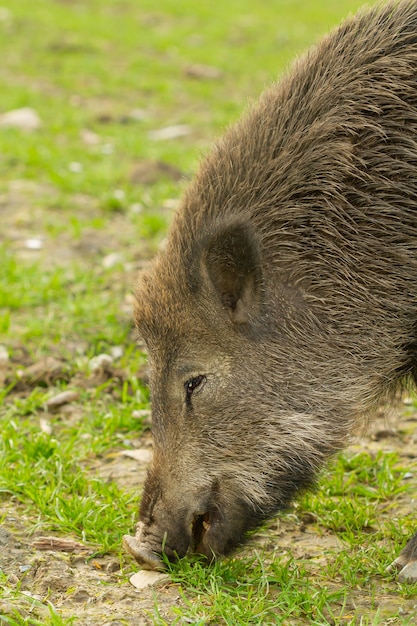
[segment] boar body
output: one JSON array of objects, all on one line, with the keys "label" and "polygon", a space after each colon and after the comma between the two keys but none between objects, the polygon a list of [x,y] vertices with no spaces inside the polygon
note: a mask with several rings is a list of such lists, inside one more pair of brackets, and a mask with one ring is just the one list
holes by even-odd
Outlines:
[{"label": "boar body", "polygon": [[[401,384],[417,377],[417,2],[403,2],[373,9],[349,19],[295,64],[291,72],[264,93],[257,104],[223,136],[203,163],[185,194],[166,243],[149,270],[142,275],[137,293],[136,321],[148,349],[150,359],[154,453],[144,490],[137,535],[124,538],[127,547],[144,567],[159,567],[162,550],[171,559],[193,550],[209,556],[226,553],[241,541],[245,533],[287,505],[302,490],[311,486],[326,460],[345,444],[350,433],[382,402],[391,399]],[[411,568],[417,552],[411,541],[397,568]]]}]

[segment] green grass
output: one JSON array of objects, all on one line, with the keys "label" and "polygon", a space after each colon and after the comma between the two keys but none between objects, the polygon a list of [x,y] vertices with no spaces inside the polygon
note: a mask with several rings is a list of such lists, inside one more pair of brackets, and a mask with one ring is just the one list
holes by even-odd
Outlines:
[{"label": "green grass", "polygon": [[119,550],[120,540],[119,528],[131,523],[136,508],[133,496],[118,489],[114,483],[107,483],[93,476],[88,471],[89,461],[115,448],[120,448],[120,435],[131,436],[138,431],[138,420],[132,417],[132,404],[136,409],[143,401],[141,392],[124,400],[116,411],[113,401],[105,397],[91,397],[86,392],[84,400],[89,405],[89,419],[72,427],[64,424],[61,417],[49,420],[56,436],[40,431],[37,416],[41,415],[47,395],[44,390],[36,390],[23,400],[18,399],[4,408],[4,419],[0,444],[0,450],[3,466],[0,476],[0,493],[3,497],[10,496],[26,505],[40,516],[41,523],[44,527],[81,537],[100,551]]},{"label": "green grass", "polygon": [[[50,532],[83,540],[97,554],[112,553],[120,559],[124,584],[135,565],[121,553],[121,536],[133,528],[137,512],[138,492],[99,478],[95,468],[142,436],[148,427],[133,412],[148,407],[148,394],[143,379],[144,356],[136,347],[131,318],[131,298],[137,273],[166,233],[174,203],[185,183],[161,177],[152,184],[138,184],[131,174],[139,162],[164,162],[178,169],[186,179],[191,176],[201,155],[222,131],[298,53],[362,3],[358,0],[342,0],[337,3],[297,1],[224,0],[220,6],[206,0],[114,1],[5,0],[0,11],[1,96],[0,113],[27,105],[37,110],[43,125],[35,133],[0,127],[0,344],[9,352],[9,369],[0,398],[0,516],[11,507],[24,514],[27,532]],[[413,530],[412,515],[395,516],[395,511],[412,493],[413,481],[402,480],[409,462],[392,454],[375,456],[366,453],[340,456],[325,474],[317,492],[305,495],[291,511],[280,517],[283,533],[276,535],[275,523],[253,535],[247,548],[207,569],[197,559],[184,559],[169,569],[182,598],[167,618],[156,599],[150,619],[156,624],[401,624],[414,623],[400,608],[415,592],[414,585],[398,585],[384,569]],[[55,625],[78,623],[76,617],[64,618],[48,599],[29,598],[0,567],[0,625]],[[341,544],[301,556],[295,548],[278,540],[303,525],[303,516],[311,516],[306,529],[320,541],[335,536]],[[61,411],[45,411],[47,399],[66,389],[76,389],[80,396],[74,418]],[[61,375],[28,383],[26,368],[51,355],[61,363]],[[92,378],[91,358],[117,349],[112,376],[99,381]],[[189,135],[166,141],[152,140],[152,131],[179,123],[189,126]],[[217,78],[194,78],[188,70],[197,64],[217,69]],[[390,610],[379,605],[382,593],[399,602]],[[40,251],[29,250],[26,241],[37,236],[43,241]],[[49,421],[51,435],[39,426],[41,418]]]},{"label": "green grass", "polygon": [[[310,528],[324,537],[330,531],[338,536],[343,546],[336,551],[325,551],[302,558],[294,558],[290,545],[285,552],[276,547],[251,548],[249,556],[226,559],[209,569],[197,560],[184,559],[170,567],[172,579],[181,585],[184,605],[174,611],[178,625],[190,619],[192,624],[223,623],[236,625],[244,623],[250,624],[281,623],[296,623],[320,625],[330,624],[373,625],[390,623],[413,624],[416,617],[403,617],[401,607],[387,615],[378,610],[381,582],[389,577],[384,569],[394,555],[395,543],[398,539],[398,530],[391,527],[384,511],[406,490],[403,479],[404,471],[398,464],[398,457],[393,454],[372,456],[366,453],[351,456],[342,455],[332,463],[316,493],[306,495],[295,509],[298,520],[306,513],[313,514],[316,520]],[[352,607],[351,596],[360,589],[367,602],[366,607]],[[415,585],[401,585],[400,594],[405,598],[415,595]],[[159,614],[155,607],[155,623],[162,626],[168,623]],[[387,546],[393,555],[387,557]],[[387,617],[395,621],[387,622]],[[294,512],[288,518],[294,518]]]}]

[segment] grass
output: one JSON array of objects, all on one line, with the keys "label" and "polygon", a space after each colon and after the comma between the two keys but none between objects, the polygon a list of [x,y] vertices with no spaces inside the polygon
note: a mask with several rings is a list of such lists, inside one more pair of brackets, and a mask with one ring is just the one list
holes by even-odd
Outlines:
[{"label": "grass", "polygon": [[[134,565],[121,551],[121,535],[133,528],[137,510],[137,491],[100,478],[95,469],[146,433],[148,425],[134,413],[149,406],[143,372],[145,357],[136,347],[131,318],[131,300],[136,274],[164,237],[174,205],[185,183],[169,176],[156,176],[152,184],[138,181],[132,173],[139,163],[165,162],[187,179],[193,173],[201,153],[262,89],[282,72],[294,55],[362,3],[358,0],[344,0],[334,3],[296,1],[223,0],[220,9],[211,2],[130,0],[73,2],[6,0],[0,9],[1,113],[19,107],[34,107],[43,123],[35,133],[0,126],[0,345],[8,355],[8,369],[0,395],[0,520],[13,508],[25,521],[25,532],[50,532],[83,540],[97,554],[112,553],[121,561],[124,585]],[[149,619],[156,624],[413,624],[408,607],[416,587],[398,584],[384,569],[412,531],[412,517],[404,503],[413,491],[413,481],[403,479],[411,464],[400,456],[361,454],[341,455],[324,475],[318,492],[306,495],[291,511],[251,537],[248,548],[208,569],[196,559],[185,559],[170,567],[171,583],[178,585],[181,601],[166,613],[158,593]],[[10,573],[10,564],[0,557],[0,625],[54,625],[80,623],[76,615],[66,617],[48,597],[32,598]],[[74,412],[46,410],[47,399],[70,388],[80,393]],[[281,540],[304,527],[322,549],[309,553]],[[47,356],[59,362],[59,374],[31,380],[24,373]],[[99,380],[91,371],[92,359],[101,353],[114,354],[110,375]],[[186,124],[189,134],[169,140],[154,140],[153,130]],[[31,250],[27,242],[34,238],[40,241],[40,250]],[[389,608],[379,602],[383,593],[392,599]],[[396,506],[406,510],[401,519],[394,518]],[[337,537],[336,545],[326,547],[328,537]]]},{"label": "grass", "polygon": [[[401,606],[389,613],[378,609],[381,583],[386,578],[387,546],[393,547],[397,533],[384,518],[386,507],[397,500],[406,490],[403,479],[404,471],[398,464],[398,458],[395,454],[377,455],[376,459],[365,453],[352,456],[342,455],[332,463],[316,493],[306,495],[295,509],[298,520],[307,512],[316,520],[309,529],[323,536],[336,533],[342,545],[337,551],[320,552],[316,555],[309,554],[303,558],[294,558],[290,545],[284,552],[278,547],[251,548],[250,556],[227,559],[208,569],[197,560],[184,559],[177,564],[170,566],[172,579],[180,584],[183,591],[184,606],[175,609],[176,623],[206,624],[210,623],[245,624],[284,623],[324,625],[329,624],[357,624],[368,625],[392,623],[413,624],[416,616],[403,616]],[[399,594],[405,598],[415,593],[415,585],[402,585]],[[163,625],[168,624],[159,615],[155,607],[156,624]],[[360,589],[363,596],[352,601],[352,595]],[[353,478],[355,487],[351,488]]]},{"label": "grass", "polygon": [[1,454],[4,465],[0,478],[0,493],[4,497],[8,495],[25,504],[40,515],[41,525],[65,533],[73,533],[89,543],[96,545],[100,551],[117,550],[120,543],[120,534],[116,529],[131,521],[134,509],[132,495],[123,492],[112,483],[107,483],[90,475],[84,467],[88,460],[120,445],[120,433],[132,434],[138,427],[137,420],[132,419],[132,402],[126,403],[115,416],[113,403],[86,397],[90,407],[91,418],[80,425],[69,427],[52,420],[52,426],[58,433],[54,436],[41,431],[35,416],[42,412],[46,396],[44,392],[36,391],[23,400],[16,399],[4,412],[4,426],[2,431]]}]

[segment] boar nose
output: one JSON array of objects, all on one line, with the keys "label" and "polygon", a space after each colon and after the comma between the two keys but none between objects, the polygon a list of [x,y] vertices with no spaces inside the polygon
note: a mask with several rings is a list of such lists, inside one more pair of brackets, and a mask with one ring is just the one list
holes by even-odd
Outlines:
[{"label": "boar nose", "polygon": [[123,545],[126,551],[132,555],[143,569],[148,570],[153,570],[164,571],[166,567],[159,554],[152,551],[143,543],[136,536],[134,537],[127,535],[123,535]]},{"label": "boar nose", "polygon": [[163,570],[167,567],[161,557],[162,552],[172,562],[184,556],[190,550],[212,557],[211,551],[202,550],[204,536],[211,524],[213,511],[210,511],[208,501],[210,494],[195,496],[191,505],[176,507],[173,503],[167,508],[166,503],[162,503],[160,495],[155,493],[150,495],[146,494],[142,502],[144,505],[141,509],[140,516],[134,536],[124,535],[123,540],[124,547],[144,569]]}]

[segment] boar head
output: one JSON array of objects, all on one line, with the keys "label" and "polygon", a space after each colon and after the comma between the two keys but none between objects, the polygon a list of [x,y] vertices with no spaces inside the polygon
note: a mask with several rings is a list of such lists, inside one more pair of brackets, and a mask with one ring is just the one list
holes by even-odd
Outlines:
[{"label": "boar head", "polygon": [[[291,346],[282,330],[289,303],[281,303],[266,279],[260,242],[249,223],[228,221],[206,228],[187,229],[181,217],[177,217],[165,248],[141,280],[136,298],[136,322],[149,352],[154,452],[143,493],[136,536],[124,538],[125,546],[145,569],[163,567],[159,555],[163,552],[172,560],[193,551],[211,558],[228,552],[241,541],[246,532],[286,505],[299,490],[310,485],[319,466],[333,448],[333,441],[323,433],[321,422],[301,403],[297,407],[288,377],[297,385],[296,374],[292,375],[289,353]],[[275,321],[282,308],[281,325]]]}]

